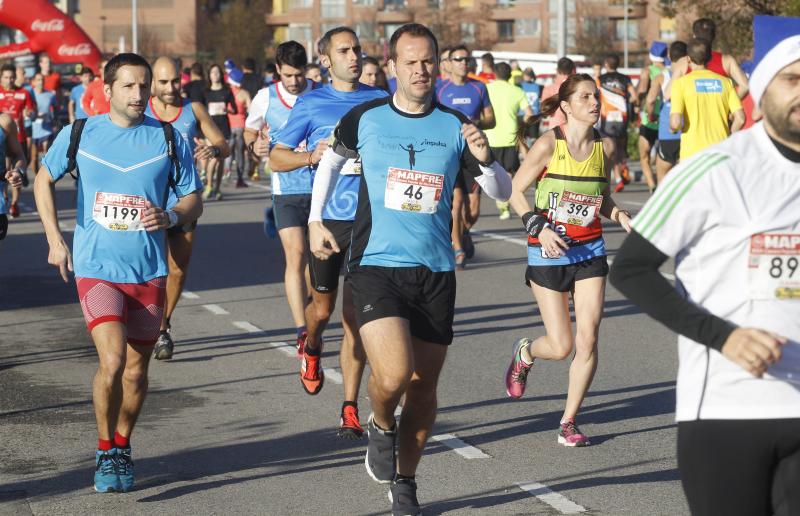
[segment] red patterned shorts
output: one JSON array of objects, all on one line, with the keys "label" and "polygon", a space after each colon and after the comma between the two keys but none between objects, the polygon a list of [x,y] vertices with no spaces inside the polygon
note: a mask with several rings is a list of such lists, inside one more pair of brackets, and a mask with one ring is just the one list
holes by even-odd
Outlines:
[{"label": "red patterned shorts", "polygon": [[111,321],[121,322],[126,326],[128,343],[139,345],[154,345],[158,338],[164,309],[166,282],[166,277],[159,277],[141,284],[129,283],[114,283],[94,278],[76,277],[77,289],[85,320],[89,331],[99,324]]}]

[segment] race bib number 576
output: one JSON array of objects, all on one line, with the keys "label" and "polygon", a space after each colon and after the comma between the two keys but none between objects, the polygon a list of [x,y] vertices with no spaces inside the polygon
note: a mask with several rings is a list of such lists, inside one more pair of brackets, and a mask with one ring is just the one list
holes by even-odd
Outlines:
[{"label": "race bib number 576", "polygon": [[145,207],[145,198],[141,196],[100,192],[96,192],[93,208],[93,220],[108,230],[117,231],[141,231],[145,229],[141,221]]},{"label": "race bib number 576", "polygon": [[444,175],[389,167],[388,171],[384,203],[386,208],[405,212],[431,214],[435,214],[444,186]]},{"label": "race bib number 576", "polygon": [[751,236],[748,265],[748,288],[751,299],[787,299],[800,300],[800,233],[765,233]]}]

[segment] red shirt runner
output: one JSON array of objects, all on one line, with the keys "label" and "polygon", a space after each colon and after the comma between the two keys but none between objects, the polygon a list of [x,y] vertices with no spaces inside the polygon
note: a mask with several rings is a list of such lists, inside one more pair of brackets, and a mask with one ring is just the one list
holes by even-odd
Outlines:
[{"label": "red shirt runner", "polygon": [[17,125],[18,139],[21,142],[25,142],[26,138],[24,127],[25,110],[36,111],[36,105],[30,93],[24,88],[6,90],[0,87],[0,113],[5,113],[15,120]]},{"label": "red shirt runner", "polygon": [[106,100],[103,88],[103,79],[97,78],[88,85],[81,100],[81,103],[84,110],[89,116],[108,113],[110,110],[110,103]]}]

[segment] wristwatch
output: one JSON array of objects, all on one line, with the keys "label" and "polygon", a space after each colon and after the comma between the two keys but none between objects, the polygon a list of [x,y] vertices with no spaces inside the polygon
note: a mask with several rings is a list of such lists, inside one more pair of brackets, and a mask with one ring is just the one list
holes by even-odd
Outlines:
[{"label": "wristwatch", "polygon": [[178,221],[178,214],[173,210],[167,210],[166,213],[168,217],[169,221],[169,227],[171,228],[177,225]]},{"label": "wristwatch", "polygon": [[221,150],[216,146],[211,146],[213,157],[216,158],[220,156],[221,152]]}]

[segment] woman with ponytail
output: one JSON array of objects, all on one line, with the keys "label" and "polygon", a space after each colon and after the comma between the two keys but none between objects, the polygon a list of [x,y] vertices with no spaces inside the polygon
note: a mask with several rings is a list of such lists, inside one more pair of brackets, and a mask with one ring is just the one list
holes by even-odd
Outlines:
[{"label": "woman with ponytail", "polygon": [[[587,74],[575,74],[561,84],[558,94],[543,101],[540,117],[548,117],[561,110],[567,121],[541,136],[530,149],[514,179],[510,204],[522,218],[528,237],[528,264],[525,283],[531,287],[544,323],[545,335],[534,338],[522,338],[515,343],[512,360],[505,377],[507,394],[518,399],[524,394],[527,377],[535,359],[564,360],[575,352],[570,368],[566,406],[558,432],[558,443],[568,446],[587,446],[590,440],[576,427],[575,418],[591,383],[597,367],[597,337],[603,309],[606,278],[608,270],[600,215],[618,223],[629,233],[631,220],[628,212],[619,209],[610,195],[609,174],[613,167],[614,144],[613,139],[602,137],[594,127],[601,113],[596,81]],[[569,293],[573,297],[576,331],[572,331],[569,307]],[[534,207],[530,205],[524,194],[533,188]]]}]

